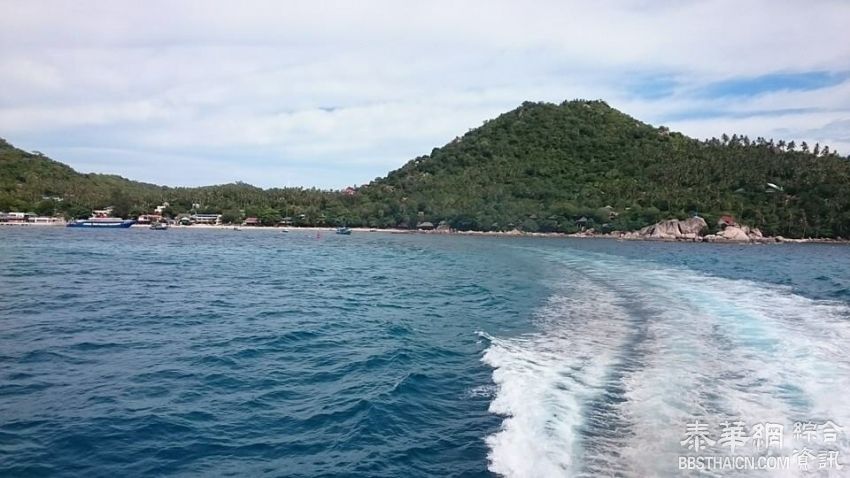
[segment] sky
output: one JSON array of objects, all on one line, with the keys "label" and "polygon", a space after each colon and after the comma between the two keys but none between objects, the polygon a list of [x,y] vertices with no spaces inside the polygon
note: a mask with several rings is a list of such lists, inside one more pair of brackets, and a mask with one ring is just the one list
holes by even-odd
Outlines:
[{"label": "sky", "polygon": [[122,1],[0,1],[0,137],[23,149],[40,151],[83,172],[114,173],[137,180],[174,186],[194,186],[242,181],[264,187],[294,186],[336,188],[367,183],[525,101],[560,102],[574,98],[601,99],[631,116],[703,139],[725,133],[826,144],[846,155],[850,149],[850,1],[719,0],[475,1]]}]

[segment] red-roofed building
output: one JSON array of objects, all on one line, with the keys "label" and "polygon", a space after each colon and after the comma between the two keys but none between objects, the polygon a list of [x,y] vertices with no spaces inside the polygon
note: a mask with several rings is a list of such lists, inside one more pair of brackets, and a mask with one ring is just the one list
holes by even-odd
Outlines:
[{"label": "red-roofed building", "polygon": [[718,219],[717,224],[719,227],[724,228],[728,226],[736,226],[737,224],[733,216],[727,215],[723,215]]}]

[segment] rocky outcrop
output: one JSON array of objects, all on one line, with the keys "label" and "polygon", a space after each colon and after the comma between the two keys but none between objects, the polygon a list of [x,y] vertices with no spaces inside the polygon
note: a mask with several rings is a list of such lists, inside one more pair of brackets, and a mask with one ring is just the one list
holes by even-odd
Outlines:
[{"label": "rocky outcrop", "polygon": [[749,242],[750,238],[746,231],[742,227],[736,226],[728,226],[717,234],[717,237],[730,241]]},{"label": "rocky outcrop", "polygon": [[694,216],[679,222],[679,228],[683,235],[691,234],[695,235],[699,235],[706,230],[708,226],[705,220],[701,217],[697,216]]},{"label": "rocky outcrop", "polygon": [[635,231],[624,232],[616,231],[606,234],[598,234],[592,229],[570,235],[576,237],[610,237],[628,240],[653,240],[726,243],[756,243],[779,242],[797,242],[801,240],[790,240],[779,237],[775,238],[765,237],[759,229],[739,224],[725,225],[721,231],[716,234],[702,235],[707,232],[708,226],[705,220],[697,215],[686,220],[668,219]]},{"label": "rocky outcrop", "polygon": [[695,216],[685,220],[672,219],[659,222],[653,225],[645,227],[638,231],[624,234],[623,238],[666,240],[697,240],[703,231],[707,229],[707,224],[703,218]]},{"label": "rocky outcrop", "polygon": [[761,232],[758,228],[751,228],[745,225],[726,226],[722,231],[718,232],[716,236],[716,241],[741,242],[763,242],[765,239]]},{"label": "rocky outcrop", "polygon": [[758,228],[751,228],[745,225],[734,225],[732,226],[727,226],[715,235],[708,235],[703,239],[707,242],[734,242],[741,243],[764,242],[771,242],[772,238],[765,238]]}]

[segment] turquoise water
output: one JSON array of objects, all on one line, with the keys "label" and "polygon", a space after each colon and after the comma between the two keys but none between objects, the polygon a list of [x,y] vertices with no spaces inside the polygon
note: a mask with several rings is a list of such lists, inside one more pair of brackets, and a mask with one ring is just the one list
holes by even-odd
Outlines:
[{"label": "turquoise water", "polygon": [[0,378],[0,476],[268,475],[273,476],[596,476],[618,471],[623,476],[673,476],[683,424],[694,416],[739,416],[751,420],[829,419],[850,425],[850,414],[840,395],[850,390],[850,247],[827,245],[733,246],[526,238],[499,238],[363,233],[350,236],[294,232],[202,230],[68,230],[60,228],[0,229]]}]

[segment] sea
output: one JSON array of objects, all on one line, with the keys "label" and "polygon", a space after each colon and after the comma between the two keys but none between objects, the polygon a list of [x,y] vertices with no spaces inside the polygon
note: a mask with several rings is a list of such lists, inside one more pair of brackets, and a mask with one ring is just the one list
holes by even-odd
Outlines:
[{"label": "sea", "polygon": [[821,244],[743,245],[623,242],[616,240],[354,232],[350,237],[328,231],[112,230],[23,227],[0,229],[0,476],[106,476],[457,477],[850,476],[850,245]]}]

